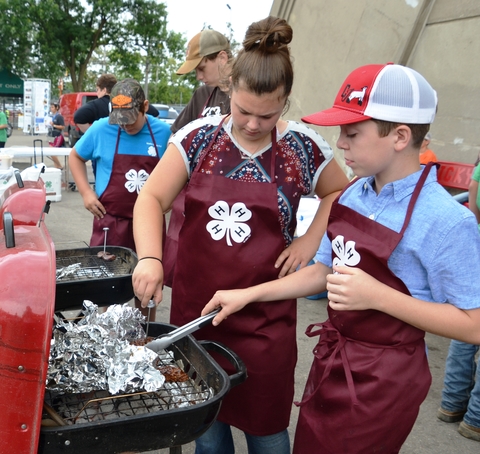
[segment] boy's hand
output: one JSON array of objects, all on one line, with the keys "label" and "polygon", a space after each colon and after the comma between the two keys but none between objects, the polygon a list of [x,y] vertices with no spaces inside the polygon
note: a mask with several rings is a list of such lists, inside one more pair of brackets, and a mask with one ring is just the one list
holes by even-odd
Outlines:
[{"label": "boy's hand", "polygon": [[250,302],[248,299],[248,289],[241,289],[237,290],[231,290],[217,291],[211,300],[206,304],[201,313],[202,316],[207,314],[220,307],[221,310],[212,321],[212,326],[217,326],[230,315],[242,309]]},{"label": "boy's hand", "polygon": [[334,266],[332,270],[338,274],[327,275],[327,288],[330,307],[335,310],[358,310],[375,309],[375,302],[382,297],[382,289],[384,285],[374,278],[359,268],[344,266]]}]

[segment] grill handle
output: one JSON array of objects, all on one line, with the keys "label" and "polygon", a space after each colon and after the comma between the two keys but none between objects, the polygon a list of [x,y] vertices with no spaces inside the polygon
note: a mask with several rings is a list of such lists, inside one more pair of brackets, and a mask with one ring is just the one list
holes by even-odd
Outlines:
[{"label": "grill handle", "polygon": [[244,363],[239,356],[223,344],[215,341],[205,340],[198,341],[203,348],[208,351],[213,351],[221,355],[229,361],[234,367],[237,372],[229,376],[230,384],[230,388],[238,385],[244,382],[247,378],[247,371],[246,367]]},{"label": "grill handle", "polygon": [[7,248],[11,248],[15,247],[15,243],[14,226],[13,217],[11,213],[5,211],[3,214],[3,223],[5,239],[5,247]]},{"label": "grill handle", "polygon": [[19,188],[23,188],[24,187],[24,183],[19,170],[15,170],[14,173],[15,178],[18,186]]}]

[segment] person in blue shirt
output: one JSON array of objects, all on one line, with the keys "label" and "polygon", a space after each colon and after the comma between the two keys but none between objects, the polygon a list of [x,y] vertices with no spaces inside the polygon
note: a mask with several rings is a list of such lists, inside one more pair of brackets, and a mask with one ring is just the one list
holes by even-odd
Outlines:
[{"label": "person in blue shirt", "polygon": [[293,453],[316,453],[347,452],[398,452],[413,427],[421,404],[427,395],[431,382],[424,339],[425,331],[472,344],[480,344],[480,260],[480,240],[474,215],[458,203],[438,184],[434,163],[423,166],[419,163],[419,149],[436,113],[438,96],[425,78],[413,69],[400,65],[388,64],[363,66],[353,71],[342,84],[332,108],[304,117],[302,121],[322,126],[341,126],[337,147],[343,151],[345,163],[357,176],[342,192],[332,206],[327,230],[316,256],[317,263],[280,279],[240,290],[218,291],[203,310],[202,315],[221,307],[213,322],[215,326],[249,304],[258,304],[328,291],[328,321],[311,325],[306,331],[309,336],[320,336],[300,407]]},{"label": "person in blue shirt", "polygon": [[[149,103],[140,84],[133,79],[125,79],[114,86],[111,93],[110,116],[95,121],[75,145],[70,154],[69,159],[70,168],[76,185],[83,199],[85,208],[94,216],[90,246],[102,246],[106,237],[104,228],[108,228],[106,241],[108,245],[125,247],[135,250],[135,243],[133,237],[133,207],[139,193],[148,177],[164,154],[170,134],[169,126],[165,122],[146,114]],[[86,164],[90,160],[95,163],[96,170],[95,189],[92,188],[88,180]]]},{"label": "person in blue shirt", "polygon": [[[444,385],[442,391],[442,398],[437,414],[439,420],[449,423],[459,422],[458,431],[462,436],[480,442],[480,368],[477,363],[476,356],[480,348],[479,344],[473,344],[452,340],[450,344],[445,366]],[[479,190],[480,168],[477,161],[469,186],[469,196],[468,202],[469,209],[474,213],[480,232],[480,194]]]}]

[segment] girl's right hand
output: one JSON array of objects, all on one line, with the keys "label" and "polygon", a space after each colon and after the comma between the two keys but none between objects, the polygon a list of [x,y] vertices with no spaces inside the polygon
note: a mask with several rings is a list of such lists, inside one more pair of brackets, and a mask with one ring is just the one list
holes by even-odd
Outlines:
[{"label": "girl's right hand", "polygon": [[138,260],[132,276],[132,283],[135,296],[140,300],[142,307],[147,307],[150,300],[154,300],[157,305],[163,300],[163,265],[160,261],[153,259]]}]

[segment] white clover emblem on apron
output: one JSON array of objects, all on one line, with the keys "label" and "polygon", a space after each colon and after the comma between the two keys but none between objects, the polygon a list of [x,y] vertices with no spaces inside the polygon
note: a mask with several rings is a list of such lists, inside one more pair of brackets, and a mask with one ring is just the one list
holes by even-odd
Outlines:
[{"label": "white clover emblem on apron", "polygon": [[125,175],[126,180],[125,187],[130,193],[136,192],[138,194],[148,178],[149,174],[144,170],[137,171],[131,168]]},{"label": "white clover emblem on apron", "polygon": [[209,215],[214,219],[207,224],[206,228],[214,240],[218,241],[226,236],[227,245],[232,246],[231,238],[237,243],[245,242],[250,235],[251,229],[245,222],[251,219],[252,215],[251,211],[247,208],[244,203],[237,202],[230,208],[227,202],[223,201],[217,201],[214,205],[210,206],[208,210]]},{"label": "white clover emblem on apron", "polygon": [[346,266],[353,266],[357,265],[360,261],[360,257],[359,253],[355,250],[355,241],[350,241],[344,242],[344,236],[338,235],[332,242],[332,249],[336,256],[333,260],[333,265]]}]

